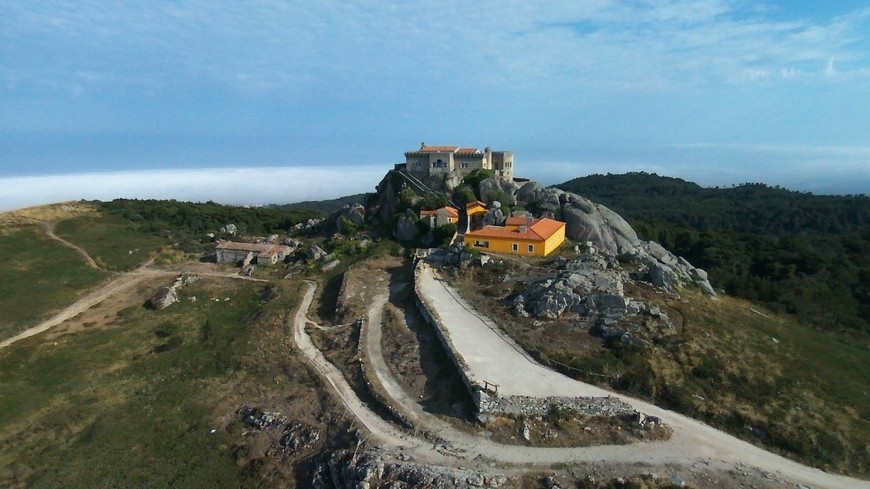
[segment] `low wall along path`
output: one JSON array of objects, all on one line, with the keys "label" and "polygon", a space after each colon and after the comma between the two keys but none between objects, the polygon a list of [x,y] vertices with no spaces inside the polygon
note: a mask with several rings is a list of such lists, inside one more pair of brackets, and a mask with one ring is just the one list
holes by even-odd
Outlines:
[{"label": "low wall along path", "polygon": [[539,364],[502,332],[492,320],[478,313],[427,264],[421,261],[416,264],[414,275],[415,293],[422,315],[432,324],[468,388],[480,414],[495,413],[536,415],[546,414],[553,405],[573,409],[591,415],[613,415],[634,413],[634,408],[605,390],[576,381]]}]

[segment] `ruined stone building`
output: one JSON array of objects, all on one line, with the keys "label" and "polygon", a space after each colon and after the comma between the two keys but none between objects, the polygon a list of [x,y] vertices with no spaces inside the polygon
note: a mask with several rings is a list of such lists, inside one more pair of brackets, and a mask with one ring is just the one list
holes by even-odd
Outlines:
[{"label": "ruined stone building", "polygon": [[253,262],[259,265],[273,265],[282,261],[293,252],[293,249],[285,245],[262,243],[244,243],[228,241],[216,244],[216,257],[218,263],[241,263],[243,267]]}]

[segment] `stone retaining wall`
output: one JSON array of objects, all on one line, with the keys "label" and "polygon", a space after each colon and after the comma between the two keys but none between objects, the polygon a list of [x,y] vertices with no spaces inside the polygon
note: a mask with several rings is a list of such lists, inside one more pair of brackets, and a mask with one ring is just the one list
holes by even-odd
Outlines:
[{"label": "stone retaining wall", "polygon": [[487,390],[482,386],[471,381],[471,377],[464,360],[454,347],[447,331],[436,311],[427,304],[420,291],[418,276],[420,267],[427,265],[420,259],[415,265],[413,273],[415,301],[421,314],[434,330],[445,351],[458,371],[463,382],[470,393],[479,417],[483,419],[489,414],[540,416],[548,414],[555,407],[574,411],[591,416],[613,416],[634,414],[635,410],[628,404],[614,397],[551,397],[541,398],[526,396],[499,396]]}]

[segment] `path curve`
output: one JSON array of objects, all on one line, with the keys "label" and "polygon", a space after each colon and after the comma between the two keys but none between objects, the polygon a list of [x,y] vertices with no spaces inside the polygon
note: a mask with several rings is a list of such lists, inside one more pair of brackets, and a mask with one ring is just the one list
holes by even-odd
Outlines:
[{"label": "path curve", "polygon": [[[492,444],[480,443],[481,452],[500,460],[521,463],[545,454],[541,462],[547,459],[562,462],[608,460],[617,462],[685,465],[704,461],[726,469],[741,465],[750,466],[816,487],[839,488],[870,488],[870,482],[829,473],[799,463],[767,451],[684,415],[664,409],[647,402],[568,378],[537,363],[515,345],[512,339],[506,337],[492,321],[480,314],[443,280],[438,280],[429,266],[417,276],[420,281],[419,288],[426,295],[425,300],[430,306],[437,305],[436,311],[449,330],[454,346],[469,329],[479,328],[479,334],[471,337],[459,351],[467,363],[482,365],[491,376],[508,373],[517,385],[524,375],[520,370],[529,371],[530,388],[534,391],[541,390],[547,395],[584,396],[613,396],[626,402],[641,412],[659,417],[675,431],[668,441],[635,443],[630,445],[551,449],[523,447],[521,459],[513,451],[502,448],[494,448]],[[492,365],[494,359],[505,360],[500,365],[507,370],[501,371]],[[549,453],[556,449],[559,454]]]},{"label": "path curve", "polygon": [[[413,413],[412,420],[421,422],[421,427],[437,434],[445,442],[433,445],[401,430],[381,418],[360,401],[339,370],[331,364],[313,344],[304,329],[311,321],[306,317],[314,295],[315,285],[308,282],[308,288],[293,321],[294,340],[304,355],[333,388],[347,408],[368,430],[372,439],[414,454],[418,460],[447,465],[475,465],[489,471],[497,470],[503,472],[507,466],[546,466],[586,462],[633,463],[658,466],[670,465],[687,466],[700,462],[710,468],[728,471],[748,466],[779,474],[783,479],[797,481],[817,487],[838,488],[870,487],[866,481],[828,474],[769,453],[681,415],[668,418],[675,430],[675,436],[664,442],[637,443],[629,445],[568,448],[550,448],[503,445],[459,431],[421,409],[402,392],[386,365],[379,344],[381,315],[388,296],[382,291],[377,293],[369,311],[370,330],[363,337],[365,352],[370,355],[379,379],[393,401],[401,405],[403,411]],[[734,448],[723,450],[722,437],[735,441]],[[480,462],[501,462],[494,467]],[[686,427],[695,424],[696,432]],[[748,452],[734,453],[735,449]]]},{"label": "path curve", "polygon": [[[142,266],[132,271],[124,273],[95,291],[67,306],[54,316],[12,337],[0,342],[0,349],[5,348],[19,341],[46,331],[84,312],[97,304],[118,293],[128,289],[147,279],[160,276],[171,276],[178,275],[182,271],[155,269]],[[259,279],[226,272],[194,272],[195,275],[222,278],[226,278],[259,282],[268,282],[268,280]]]},{"label": "path curve", "polygon": [[65,246],[74,250],[80,254],[85,260],[88,266],[91,268],[99,270],[103,270],[89,254],[86,250],[73,243],[66,240],[56,235],[54,231],[57,223],[53,221],[43,223],[43,227],[47,236],[52,239],[59,242]]}]

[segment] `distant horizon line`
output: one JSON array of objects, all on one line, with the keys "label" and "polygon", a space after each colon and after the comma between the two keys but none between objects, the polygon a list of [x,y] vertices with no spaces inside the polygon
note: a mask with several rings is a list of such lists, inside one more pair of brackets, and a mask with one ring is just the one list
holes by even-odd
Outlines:
[{"label": "distant horizon line", "polygon": [[[347,165],[343,166],[281,166],[142,169],[72,172],[44,175],[0,177],[0,213],[31,207],[73,201],[110,201],[118,198],[172,200],[195,202],[214,202],[226,205],[280,205],[311,201],[329,200],[372,191],[391,167],[383,165]],[[661,168],[611,168],[607,171],[599,166],[555,164],[533,165],[545,178],[539,178],[533,171],[527,178],[546,186],[558,185],[574,179],[595,175],[642,173],[681,180],[706,188],[726,188],[752,184],[762,184],[769,187],[816,195],[849,196],[867,196],[870,192],[870,181],[853,188],[843,188],[838,191],[827,191],[785,184],[774,179],[762,179],[746,174],[746,180],[738,183],[714,183],[700,181],[682,172]],[[854,178],[847,183],[855,184]]]}]

